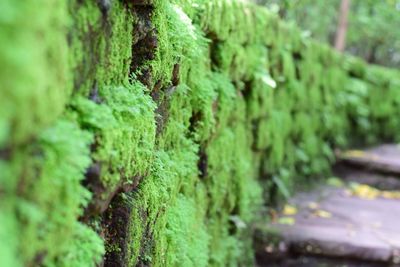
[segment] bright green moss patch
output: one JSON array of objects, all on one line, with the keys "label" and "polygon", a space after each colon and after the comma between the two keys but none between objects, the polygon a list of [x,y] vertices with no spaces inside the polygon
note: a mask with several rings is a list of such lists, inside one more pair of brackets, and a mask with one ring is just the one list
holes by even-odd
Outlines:
[{"label": "bright green moss patch", "polygon": [[70,15],[69,32],[70,43],[69,58],[70,67],[73,74],[73,82],[75,91],[82,95],[88,96],[92,90],[112,84],[121,84],[129,75],[132,54],[131,45],[133,38],[134,17],[129,8],[120,1],[94,1],[86,0],[82,1],[70,0],[68,7]]},{"label": "bright green moss patch", "polygon": [[[186,266],[207,266],[208,264],[209,251],[208,247],[209,237],[204,223],[202,214],[197,211],[202,208],[202,207],[195,203],[195,199],[188,199],[182,195],[179,195],[175,204],[169,210],[167,216],[167,232],[166,230],[168,247],[167,262],[167,266],[175,266],[179,265]],[[183,251],[182,247],[186,247]]]},{"label": "bright green moss patch", "polygon": [[103,262],[104,266],[253,266],[252,224],[259,219],[263,206],[288,197],[301,185],[310,185],[323,174],[329,173],[335,148],[400,140],[400,83],[398,71],[368,65],[360,60],[336,53],[328,47],[303,37],[293,25],[286,25],[266,9],[243,1],[227,0],[157,0],[148,5],[136,5],[131,1],[103,1],[75,0],[54,2],[43,0],[18,2],[4,1],[0,4],[0,61],[3,67],[0,71],[0,174],[0,257],[6,266],[94,266]]},{"label": "bright green moss patch", "polygon": [[37,134],[44,127],[50,124],[62,113],[71,89],[68,85],[71,78],[68,74],[68,51],[66,33],[66,28],[68,17],[66,6],[66,1],[49,1],[45,0],[16,2],[11,0],[5,0],[0,5],[1,11],[0,20],[0,62],[1,66],[0,77],[0,86],[1,90],[0,99],[0,148],[10,145],[26,142]]},{"label": "bright green moss patch", "polygon": [[[180,190],[184,190],[184,185],[191,183],[196,176],[196,155],[193,151],[187,150],[185,151],[158,152],[152,170],[152,175],[146,178],[139,186],[138,192],[132,195],[131,202],[132,208],[129,229],[128,242],[125,243],[128,248],[126,259],[128,266],[133,266],[139,262],[150,263],[155,266],[164,266],[167,259],[167,233],[168,229],[166,228],[167,218],[166,212],[175,203]],[[194,220],[185,216],[184,220]],[[179,247],[174,247],[170,250],[177,250]],[[195,216],[195,214],[190,214],[190,216]]]},{"label": "bright green moss patch", "polygon": [[[9,266],[16,266],[14,267],[22,266],[21,260],[17,258],[18,252],[17,248],[19,243],[18,236],[18,223],[14,214],[13,216],[14,211],[12,206],[14,201],[9,197],[6,204],[5,200],[0,206],[0,218],[1,222],[0,229],[0,239],[2,240],[0,243],[0,256],[4,265]],[[0,168],[3,172],[5,170],[5,166],[1,164]],[[2,200],[7,199],[2,196]]]},{"label": "bright green moss patch", "polygon": [[150,97],[145,94],[146,89],[138,81],[132,84],[127,83],[117,87],[106,87],[99,89],[98,97],[101,103],[98,104],[90,100],[79,97],[72,102],[77,114],[73,115],[81,122],[81,126],[95,133],[94,150],[93,159],[101,165],[101,172],[100,176],[102,181],[106,187],[113,188],[119,183],[121,179],[125,182],[133,182],[135,176],[144,177],[148,172],[153,160],[153,153],[155,142],[155,118],[154,113],[155,105]]},{"label": "bright green moss patch", "polygon": [[[90,198],[90,194],[81,184],[86,168],[90,165],[89,148],[92,138],[90,134],[79,129],[75,123],[60,118],[55,125],[47,129],[40,134],[37,142],[27,147],[14,151],[11,157],[11,161],[2,166],[3,170],[11,170],[5,178],[22,177],[18,184],[8,188],[4,193],[7,205],[5,211],[15,211],[8,214],[10,220],[15,216],[14,226],[5,223],[4,227],[16,227],[20,230],[16,234],[18,241],[17,246],[19,258],[25,264],[41,264],[52,266],[65,261],[66,256],[70,262],[76,261],[76,266],[83,264],[91,266],[100,259],[102,242],[92,230],[79,223],[77,219],[82,213],[83,206],[87,204]],[[82,235],[96,242],[86,248],[83,243],[76,244],[74,240]],[[77,259],[74,253],[81,249],[85,249],[91,252],[86,259]],[[91,251],[92,246],[98,246],[97,250]]]}]

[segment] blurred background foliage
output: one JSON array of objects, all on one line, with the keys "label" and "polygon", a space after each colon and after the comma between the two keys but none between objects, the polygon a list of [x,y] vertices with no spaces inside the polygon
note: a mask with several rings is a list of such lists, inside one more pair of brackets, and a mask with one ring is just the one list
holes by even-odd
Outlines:
[{"label": "blurred background foliage", "polygon": [[[399,68],[400,66],[400,0],[350,0],[350,8],[348,18],[348,24],[345,50],[349,53],[363,58],[370,63]],[[327,42],[333,45],[337,28],[340,9],[340,4],[341,0],[254,0],[259,3],[267,6],[285,20],[296,24],[304,30],[304,34],[309,35],[320,41]]]}]

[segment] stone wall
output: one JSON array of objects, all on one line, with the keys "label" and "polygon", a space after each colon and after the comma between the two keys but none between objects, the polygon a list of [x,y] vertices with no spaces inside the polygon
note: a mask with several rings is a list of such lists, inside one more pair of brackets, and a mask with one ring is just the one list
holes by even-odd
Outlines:
[{"label": "stone wall", "polygon": [[304,37],[296,27],[284,24],[266,9],[243,1],[223,0],[29,0],[22,1],[2,0],[0,19],[0,237],[0,258],[4,266],[235,266],[253,264],[252,231],[255,222],[266,219],[265,206],[287,196],[301,185],[309,185],[329,175],[335,148],[373,143],[378,140],[397,141],[400,130],[400,74],[396,71],[368,65],[358,59],[338,54],[329,48]]}]

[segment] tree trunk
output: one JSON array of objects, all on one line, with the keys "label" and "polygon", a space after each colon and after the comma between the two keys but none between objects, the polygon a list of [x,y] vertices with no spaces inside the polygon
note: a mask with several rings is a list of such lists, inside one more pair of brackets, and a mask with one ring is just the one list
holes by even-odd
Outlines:
[{"label": "tree trunk", "polygon": [[338,26],[337,28],[335,42],[335,47],[338,51],[343,52],[345,48],[345,43],[346,35],[348,24],[348,14],[350,6],[350,0],[342,0],[341,2],[339,18]]}]

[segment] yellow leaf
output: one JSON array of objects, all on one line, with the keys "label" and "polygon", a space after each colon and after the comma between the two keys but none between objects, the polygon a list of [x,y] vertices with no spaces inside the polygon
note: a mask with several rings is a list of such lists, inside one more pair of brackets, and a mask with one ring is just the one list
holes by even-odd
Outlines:
[{"label": "yellow leaf", "polygon": [[400,197],[400,192],[398,191],[382,191],[381,195],[383,198],[390,199],[399,199]]},{"label": "yellow leaf", "polygon": [[282,214],[284,215],[288,215],[288,216],[297,214],[297,208],[291,205],[286,204],[283,210]]},{"label": "yellow leaf", "polygon": [[313,209],[318,209],[319,205],[318,203],[314,202],[309,202],[308,207],[308,208]]},{"label": "yellow leaf", "polygon": [[315,210],[313,214],[318,217],[323,218],[331,218],[332,216],[333,215],[329,212],[324,210]]},{"label": "yellow leaf", "polygon": [[345,157],[365,157],[366,152],[359,150],[349,150],[343,153],[344,158]]},{"label": "yellow leaf", "polygon": [[364,151],[358,150],[350,150],[345,152],[341,155],[345,158],[356,158],[370,160],[374,161],[379,160],[379,158],[378,156]]},{"label": "yellow leaf", "polygon": [[388,199],[400,199],[400,191],[382,191],[368,185],[355,183],[351,183],[351,195],[366,199],[372,200],[378,197],[380,197]]},{"label": "yellow leaf", "polygon": [[280,224],[291,225],[295,224],[295,219],[292,217],[280,217],[278,221]]},{"label": "yellow leaf", "polygon": [[352,195],[365,199],[367,199],[371,200],[377,198],[379,195],[380,197],[380,191],[375,188],[372,187],[364,184],[360,184],[354,183],[351,186],[352,191]]},{"label": "yellow leaf", "polygon": [[343,181],[336,177],[332,177],[327,180],[327,184],[334,187],[343,187],[344,185]]}]

